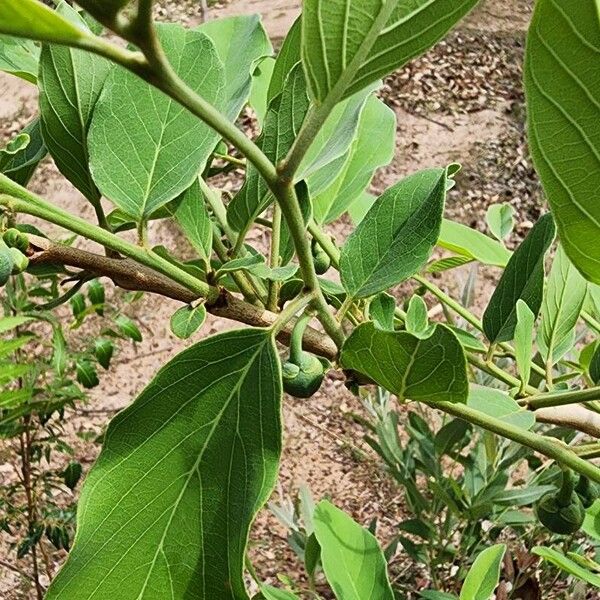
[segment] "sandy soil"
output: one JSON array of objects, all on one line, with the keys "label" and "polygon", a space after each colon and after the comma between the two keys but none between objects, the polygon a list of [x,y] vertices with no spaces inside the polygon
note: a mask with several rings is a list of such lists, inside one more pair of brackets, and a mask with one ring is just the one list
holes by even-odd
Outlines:
[{"label": "sandy soil", "polygon": [[[448,209],[450,215],[483,229],[483,213],[488,204],[506,197],[507,173],[496,158],[499,145],[522,157],[522,111],[514,109],[515,102],[487,90],[474,110],[449,107],[408,104],[402,97],[402,83],[392,78],[382,94],[396,110],[398,117],[397,153],[393,163],[376,177],[373,190],[378,193],[403,174],[422,168],[459,160],[466,167]],[[294,496],[300,484],[307,483],[316,498],[328,496],[365,524],[376,517],[380,520],[383,541],[390,535],[391,527],[402,515],[402,495],[375,464],[376,458],[361,443],[362,432],[348,417],[348,412],[361,410],[359,404],[344,388],[342,381],[333,377],[310,403],[288,399],[285,404],[285,449],[281,471],[281,491],[286,496]],[[188,345],[174,338],[169,330],[168,319],[176,308],[175,303],[156,297],[148,297],[131,309],[144,326],[145,342],[138,347],[125,346],[114,362],[115,366],[91,395],[89,410],[112,411],[123,407],[143,388],[157,368]],[[530,14],[530,1],[488,0],[459,27],[484,45],[473,52],[484,57],[487,39],[509,50],[510,63],[493,68],[499,73],[498,88],[518,89],[520,85],[517,59],[522,51],[524,34]],[[261,576],[270,579],[294,563],[285,540],[285,531],[266,510],[258,521],[253,534],[253,553],[257,560]],[[35,87],[0,73],[0,139],[5,139],[17,131],[34,114],[36,102]],[[282,38],[299,11],[300,2],[288,0],[234,0],[227,5],[212,11],[214,16],[258,12],[263,15],[267,29],[275,39]],[[31,188],[75,214],[92,217],[87,203],[59,174],[48,160],[36,177]],[[0,596],[8,599],[28,597],[24,580],[0,567]],[[435,89],[438,94],[456,96],[455,90],[464,73],[451,64]],[[509,198],[518,206],[522,221],[540,209],[533,182],[527,189],[526,197]],[[101,432],[106,420],[105,413],[74,416],[73,430]],[[193,24],[199,19],[197,7],[181,2],[165,6],[165,16],[185,14],[187,23]],[[173,244],[174,228],[162,224],[152,229],[154,243]],[[231,326],[210,318],[196,339]],[[435,52],[417,67],[425,74],[418,79],[427,81],[427,73],[437,61]],[[88,468],[98,450],[96,446],[79,444]],[[454,47],[459,57],[461,48],[454,37]],[[344,235],[343,224],[335,233]],[[424,97],[432,90],[422,87]],[[279,502],[279,491],[273,498]],[[22,569],[29,566],[22,560]]]}]

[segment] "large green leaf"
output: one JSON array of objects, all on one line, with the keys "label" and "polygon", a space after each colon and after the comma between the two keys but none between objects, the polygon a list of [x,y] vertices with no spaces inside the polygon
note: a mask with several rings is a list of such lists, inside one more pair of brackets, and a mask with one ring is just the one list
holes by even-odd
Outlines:
[{"label": "large green leaf", "polygon": [[472,385],[470,389],[467,405],[472,408],[497,419],[501,420],[510,425],[516,427],[529,430],[533,427],[536,421],[535,416],[532,412],[522,407],[512,398],[505,392],[500,390],[476,385]]},{"label": "large green leaf", "polygon": [[512,253],[499,242],[472,228],[456,222],[445,219],[443,219],[438,245],[444,248],[452,251],[464,257],[474,259],[484,264],[496,266],[505,267],[510,259]]},{"label": "large green leaf", "polygon": [[10,153],[0,152],[0,172],[6,175],[14,181],[23,186],[27,185],[40,162],[47,154],[47,149],[42,138],[40,119],[36,118],[23,129],[20,135],[24,134],[28,136],[29,140],[26,146],[15,153]]},{"label": "large green leaf", "polygon": [[183,352],[164,367],[135,402],[112,421],[106,433],[103,450],[84,484],[79,504],[77,535],[69,559],[49,589],[47,600],[126,600],[159,599],[238,600],[247,598],[243,578],[245,551],[250,524],[270,493],[276,479],[281,446],[280,402],[282,393],[279,361],[271,334],[265,330],[243,329],[211,337]]},{"label": "large green leaf", "polygon": [[[276,162],[285,156],[295,140],[309,108],[309,101],[306,89],[305,77],[300,64],[297,64],[289,74],[282,93],[275,97],[270,104],[260,140],[260,146],[267,157]],[[231,226],[237,231],[243,232],[248,229],[254,220],[258,216],[268,207],[272,197],[267,185],[258,172],[253,166],[249,166],[245,184],[228,206],[228,220]]]},{"label": "large green leaf", "polygon": [[369,531],[358,524],[348,515],[327,501],[321,501],[315,508],[313,518],[316,537],[321,549],[321,560],[326,577],[338,600],[393,600],[394,596],[387,572],[386,560],[376,539]]},{"label": "large green leaf", "polygon": [[236,119],[241,109],[248,100],[252,83],[252,75],[255,65],[260,58],[272,54],[272,45],[262,25],[260,15],[245,15],[211,20],[201,25],[198,30],[210,37],[225,68],[225,106],[222,111],[232,120]]},{"label": "large green leaf", "polygon": [[528,305],[534,316],[538,316],[542,302],[544,279],[544,261],[545,255],[555,236],[555,226],[551,215],[547,214],[541,217],[512,256],[494,293],[483,316],[483,328],[486,335],[492,343],[512,340],[517,320],[516,309],[517,300],[521,299]]},{"label": "large green leaf", "polygon": [[39,46],[31,40],[16,38],[9,36],[0,36],[0,70],[17,76],[32,83],[37,83],[38,66],[40,50]]},{"label": "large green leaf", "polygon": [[327,100],[330,94],[337,99],[343,99],[399,68],[412,58],[424,52],[440,39],[476,4],[478,0],[390,0],[386,2],[379,0],[305,0],[303,6],[302,55],[313,98],[320,104]]},{"label": "large green leaf", "polygon": [[[205,261],[209,262],[212,251],[213,229],[213,224],[208,213],[207,207],[198,180],[196,180],[182,195],[180,199],[173,204],[172,213],[181,228],[192,246]],[[171,212],[171,206],[169,205],[169,209]]]},{"label": "large green leaf", "polygon": [[505,544],[499,544],[490,547],[481,552],[477,557],[470,569],[468,573],[460,593],[460,600],[489,600],[498,585],[503,558],[507,548]]},{"label": "large green leaf", "polygon": [[[361,114],[358,130],[352,144],[346,153],[323,169],[313,174],[307,181],[312,194],[316,221],[322,223],[328,223],[340,217],[364,192],[369,185],[377,169],[388,164],[394,156],[396,131],[396,117],[394,112],[375,96],[370,96]],[[372,142],[377,138],[377,143]]]},{"label": "large green leaf", "polygon": [[[88,133],[94,109],[112,65],[106,60],[91,53],[56,45],[44,45],[40,59],[39,79],[42,132],[47,147],[61,173],[90,201],[97,202],[100,198],[100,194],[92,178],[89,167],[88,140]],[[59,7],[62,14],[83,29],[87,26],[75,10],[63,2]]]},{"label": "large green leaf", "polygon": [[546,361],[550,360],[554,363],[573,347],[575,330],[587,293],[587,282],[575,268],[564,252],[563,247],[559,245],[551,270],[544,295],[541,314],[541,326],[538,338],[538,347],[542,356]]},{"label": "large green leaf", "polygon": [[562,243],[568,256],[587,279],[600,284],[600,204],[597,199],[600,186],[600,71],[597,67],[600,60],[600,14],[598,0],[538,0],[528,36],[525,69],[525,82],[528,110],[529,140],[534,162],[555,217]]},{"label": "large green leaf", "polygon": [[366,323],[356,328],[343,346],[341,358],[342,367],[365,375],[400,398],[428,402],[444,401],[455,402],[466,402],[469,393],[466,360],[461,344],[452,331],[444,325],[437,325],[428,338],[420,339],[406,332],[390,332],[379,329],[372,323]]},{"label": "large green leaf", "polygon": [[537,546],[532,549],[532,553],[537,555],[554,565],[563,571],[597,588],[600,588],[600,575],[587,569],[580,564],[556,550],[552,548],[540,546]]},{"label": "large green leaf", "polygon": [[88,33],[67,20],[42,3],[36,0],[1,0],[0,5],[0,34],[5,34],[37,40],[67,44],[73,44],[84,43],[86,39],[90,37]]},{"label": "large green leaf", "polygon": [[524,301],[519,299],[516,304],[516,323],[514,335],[515,360],[522,384],[522,389],[530,382],[531,366],[533,355],[533,343],[535,320],[535,316]]},{"label": "large green leaf", "polygon": [[[120,68],[111,71],[93,117],[89,137],[91,169],[95,181],[102,193],[124,211],[138,220],[146,220],[155,211],[176,197],[189,187],[212,152],[219,138],[213,130],[178,104],[134,75]],[[210,39],[203,33],[187,30],[177,25],[163,25],[159,27],[160,38],[167,56],[182,79],[209,102],[218,107],[224,104],[224,68]]]},{"label": "large green leaf", "polygon": [[387,289],[411,277],[426,263],[439,237],[446,194],[447,177],[445,169],[429,169],[410,176],[386,191],[375,204],[361,223],[348,239],[341,252],[340,266],[342,283],[349,295],[358,298],[370,296]]}]

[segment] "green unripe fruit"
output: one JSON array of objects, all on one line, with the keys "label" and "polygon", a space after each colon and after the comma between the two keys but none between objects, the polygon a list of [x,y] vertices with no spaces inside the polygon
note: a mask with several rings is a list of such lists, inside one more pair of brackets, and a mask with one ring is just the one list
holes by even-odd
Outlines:
[{"label": "green unripe fruit", "polygon": [[283,364],[282,372],[283,387],[286,393],[298,398],[308,398],[314,395],[319,389],[323,381],[328,363],[309,353],[304,351],[302,344],[304,333],[311,318],[310,313],[305,313],[297,320],[292,333],[290,343],[290,358]]},{"label": "green unripe fruit", "polygon": [[297,398],[310,398],[320,389],[325,375],[325,370],[323,365],[317,357],[309,353],[303,352],[300,358],[293,362],[288,361],[284,363],[282,371],[283,385],[285,392]]},{"label": "green unripe fruit", "polygon": [[13,264],[13,257],[10,249],[3,240],[0,240],[0,287],[2,287],[7,283],[9,279],[12,274]]},{"label": "green unripe fruit", "polygon": [[589,508],[597,499],[600,499],[600,487],[595,482],[591,482],[587,477],[581,476],[580,477],[575,490],[585,509]]},{"label": "green unripe fruit", "polygon": [[29,240],[27,234],[23,233],[18,230],[14,228],[9,228],[3,235],[3,240],[9,247],[17,249],[24,253],[28,250],[29,246]]},{"label": "green unripe fruit", "polygon": [[321,247],[314,239],[312,245],[312,249],[313,261],[316,273],[319,275],[325,274],[329,269],[331,265],[331,258]]},{"label": "green unripe fruit", "polygon": [[537,504],[535,508],[538,519],[546,528],[555,533],[565,535],[569,535],[578,531],[581,527],[583,523],[585,515],[585,510],[581,500],[574,490],[573,474],[569,471],[563,471],[563,481],[560,490],[546,494]]},{"label": "green unripe fruit", "polygon": [[18,249],[13,247],[9,249],[12,256],[13,264],[11,274],[14,275],[20,274],[26,270],[29,264],[29,259]]}]

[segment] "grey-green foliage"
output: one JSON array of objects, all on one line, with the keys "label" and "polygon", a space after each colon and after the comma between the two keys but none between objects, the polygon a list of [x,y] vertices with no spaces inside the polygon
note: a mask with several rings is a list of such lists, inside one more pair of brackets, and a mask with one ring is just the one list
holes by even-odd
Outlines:
[{"label": "grey-green foliage", "polygon": [[207,313],[205,306],[201,304],[197,306],[185,306],[177,310],[172,316],[170,322],[172,332],[180,339],[188,339],[200,328],[206,319]]},{"label": "grey-green foliage", "polygon": [[554,363],[573,347],[574,343],[575,330],[587,293],[587,282],[576,269],[566,255],[561,244],[558,248],[547,283],[541,313],[541,325],[538,337],[538,346],[543,359]]},{"label": "grey-green foliage", "polygon": [[77,537],[67,562],[53,583],[47,595],[48,600],[85,600],[93,598],[128,600],[147,598],[247,599],[242,573],[248,531],[255,514],[270,494],[275,481],[281,446],[280,416],[281,382],[279,360],[269,331],[246,329],[211,337],[186,350],[167,364],[130,407],[118,415],[109,426],[101,455],[86,480],[79,503]]},{"label": "grey-green foliage", "polygon": [[[147,220],[153,212],[176,197],[191,185],[215,147],[220,136],[181,106],[131,73],[115,67],[110,73],[92,120],[89,142],[92,175],[100,191],[120,208],[138,221]],[[187,30],[177,25],[161,25],[158,31],[166,53],[178,75],[192,88],[217,107],[224,106],[225,73],[223,65],[210,38],[201,32]]]},{"label": "grey-green foliage", "polygon": [[[288,75],[282,92],[273,99],[270,103],[259,145],[268,158],[276,162],[286,155],[297,135],[303,122],[309,107],[309,103],[304,76],[301,65],[297,64]],[[245,185],[228,206],[228,222],[237,231],[244,232],[251,225],[255,218],[261,214],[273,199],[266,183],[255,168],[251,164],[248,168]]]},{"label": "grey-green foliage", "polygon": [[428,338],[420,339],[406,332],[393,332],[380,330],[372,323],[365,323],[355,329],[342,348],[341,363],[344,368],[363,374],[402,399],[431,402],[441,401],[458,402],[466,402],[468,395],[468,384],[466,360],[461,344],[452,331],[444,325],[437,325]]},{"label": "grey-green foliage", "polygon": [[338,600],[393,600],[394,596],[387,572],[385,557],[375,537],[367,530],[355,522],[345,513],[327,501],[321,501],[315,508],[313,519],[316,537],[321,549],[321,560],[325,574]]},{"label": "grey-green foliage", "polygon": [[430,47],[440,39],[476,4],[478,0],[391,0],[385,3],[379,0],[306,0],[303,6],[302,53],[312,96],[319,105],[331,96],[343,99],[390,73]]},{"label": "grey-green foliage", "polygon": [[203,194],[197,179],[181,196],[174,204],[173,208],[169,207],[170,211],[185,234],[187,239],[202,259],[208,263],[212,252],[213,228],[213,223],[209,215]]},{"label": "grey-green foliage", "polygon": [[[38,84],[40,91],[40,109],[43,137],[47,147],[61,173],[90,201],[97,202],[100,198],[100,193],[92,178],[89,166],[88,135],[93,113],[107,77],[112,67],[107,60],[84,51],[72,49],[65,46],[45,44],[41,52]],[[57,11],[79,27],[85,29],[86,25],[77,12],[62,1]]]},{"label": "grey-green foliage", "polygon": [[[308,183],[312,193],[316,220],[320,223],[329,223],[343,215],[364,192],[371,181],[376,170],[392,161],[395,149],[396,117],[394,111],[372,94],[367,100],[361,112],[357,132],[346,152],[326,167],[309,178]],[[377,143],[372,142],[377,138]]]},{"label": "grey-green foliage", "polygon": [[19,38],[1,35],[0,38],[0,71],[10,73],[34,84],[37,82],[38,65],[40,50],[38,45],[31,41]]},{"label": "grey-green foliage", "polygon": [[545,255],[555,237],[556,230],[553,219],[549,213],[541,217],[515,252],[508,263],[500,281],[491,298],[483,317],[483,330],[491,343],[507,341],[513,338],[517,320],[516,311],[517,300],[521,299],[527,304],[534,315],[538,315],[542,302],[544,282],[544,263]]},{"label": "grey-green foliage", "polygon": [[245,15],[211,20],[201,25],[198,30],[210,37],[225,68],[225,84],[223,112],[231,119],[235,120],[249,96],[252,82],[252,73],[255,64],[259,59],[272,53],[272,46],[258,15]]},{"label": "grey-green foliage", "polygon": [[426,263],[439,237],[446,194],[447,177],[445,169],[430,169],[411,175],[387,190],[375,204],[361,223],[349,237],[342,250],[340,265],[342,282],[348,294],[356,298],[366,297],[387,289],[411,277]]},{"label": "grey-green foliage", "polygon": [[529,30],[524,74],[527,99],[529,142],[534,162],[555,217],[562,243],[569,258],[588,280],[600,284],[600,203],[596,200],[600,183],[600,70],[596,67],[600,58],[600,20],[597,0],[538,0]]},{"label": "grey-green foliage", "polygon": [[35,170],[41,161],[47,154],[47,149],[42,138],[40,119],[36,118],[25,127],[21,133],[28,136],[29,140],[26,146],[14,153],[0,152],[0,172],[6,175],[14,181],[24,186],[28,184]]}]

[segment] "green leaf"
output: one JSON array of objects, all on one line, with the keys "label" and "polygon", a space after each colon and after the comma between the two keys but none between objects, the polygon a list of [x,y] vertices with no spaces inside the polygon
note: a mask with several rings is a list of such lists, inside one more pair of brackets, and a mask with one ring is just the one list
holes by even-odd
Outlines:
[{"label": "green leaf", "polygon": [[486,220],[489,228],[493,236],[500,241],[501,241],[508,237],[514,228],[514,208],[509,204],[505,203],[503,204],[494,204],[489,207],[486,213]]},{"label": "green leaf", "polygon": [[411,334],[421,339],[427,338],[431,333],[431,328],[429,322],[427,305],[421,296],[415,295],[410,299],[405,322],[406,330]]},{"label": "green leaf", "polygon": [[268,98],[269,102],[279,95],[284,89],[289,74],[298,63],[301,62],[301,34],[302,20],[300,16],[292,25],[285,38],[277,56],[272,75],[268,92]]},{"label": "green leaf", "polygon": [[[45,143],[59,170],[87,199],[94,203],[99,201],[100,194],[92,178],[89,167],[88,140],[88,133],[93,113],[112,65],[107,60],[89,52],[56,45],[44,45],[41,51],[39,77],[41,125]],[[85,23],[78,13],[63,1],[59,6],[61,14],[82,29],[86,29]]]},{"label": "green leaf", "polygon": [[394,597],[388,577],[386,561],[376,539],[368,530],[363,528],[355,522],[345,513],[327,501],[321,501],[315,509],[314,516],[315,534],[321,548],[321,560],[326,577],[338,600],[393,600]]},{"label": "green leaf", "polygon": [[108,370],[114,353],[115,347],[112,341],[104,338],[100,338],[95,341],[94,348],[94,354],[99,364],[106,370]]},{"label": "green leaf", "polygon": [[[289,74],[282,93],[275,97],[270,104],[263,131],[258,143],[266,157],[276,162],[285,157],[297,136],[309,107],[309,103],[304,75],[301,65],[297,64]],[[229,204],[227,215],[229,224],[238,232],[245,232],[259,215],[269,206],[272,196],[266,183],[254,167],[249,164],[245,183],[240,191]]]},{"label": "green leaf", "polygon": [[596,500],[586,511],[584,522],[582,526],[582,531],[591,537],[597,540],[600,540],[600,501]]},{"label": "green leaf", "polygon": [[[103,194],[137,221],[148,220],[151,214],[189,188],[217,144],[219,137],[211,128],[178,104],[133,74],[115,67],[107,78],[104,89],[93,116],[89,137],[91,168],[95,182]],[[224,81],[224,68],[210,39],[203,33],[187,30],[177,25],[161,25],[158,31],[167,56],[180,77],[206,100],[218,108],[223,105]]]},{"label": "green leaf", "polygon": [[298,600],[298,596],[291,592],[279,589],[272,586],[267,585],[263,585],[261,588],[261,592],[265,599],[266,600]]},{"label": "green leaf", "polygon": [[0,171],[15,182],[23,186],[27,185],[40,162],[47,155],[47,149],[42,138],[40,118],[37,118],[32,121],[22,130],[20,135],[27,135],[29,138],[29,142],[25,148],[13,154],[9,154],[5,152],[0,152]]},{"label": "green leaf", "polygon": [[200,26],[197,30],[205,34],[213,41],[218,55],[225,68],[225,93],[226,105],[222,112],[232,120],[236,119],[249,98],[255,64],[263,57],[272,54],[273,50],[271,43],[264,29],[259,15],[244,15],[210,20]]},{"label": "green leaf", "polygon": [[99,381],[96,369],[90,361],[86,360],[79,360],[76,364],[76,370],[77,380],[84,388],[89,389],[93,388],[99,385]]},{"label": "green leaf", "polygon": [[247,600],[243,577],[245,552],[250,525],[275,485],[281,448],[281,378],[278,355],[269,331],[247,329],[224,333],[205,340],[178,355],[162,369],[134,403],[112,421],[106,433],[103,451],[84,484],[77,512],[77,536],[67,562],[48,590],[47,600],[67,600],[163,598],[195,598],[199,600]]},{"label": "green leaf", "polygon": [[551,548],[540,546],[536,546],[530,551],[554,565],[563,571],[595,587],[600,588],[600,575],[590,571],[563,554]]},{"label": "green leaf", "polygon": [[271,57],[266,57],[258,63],[254,71],[252,81],[252,85],[248,102],[254,111],[259,125],[262,129],[267,112],[269,99],[268,96],[268,90],[272,78],[276,60]]},{"label": "green leaf", "polygon": [[596,201],[600,182],[600,71],[593,67],[600,59],[600,18],[597,0],[540,0],[536,5],[528,36],[525,67],[525,85],[527,98],[529,143],[534,161],[557,224],[561,241],[569,258],[588,280],[600,284],[600,246],[597,242],[600,235],[600,204]]},{"label": "green leaf", "polygon": [[410,2],[371,0],[306,0],[303,5],[302,42],[302,55],[313,99],[320,105],[331,97],[342,100],[402,66],[412,58],[426,51],[439,40],[476,4],[477,0],[414,0]]},{"label": "green leaf", "polygon": [[535,423],[535,416],[532,412],[520,407],[518,403],[506,393],[500,390],[474,385],[472,385],[469,394],[467,405],[471,408],[475,409],[492,417],[499,419],[512,426],[528,430],[532,428]]},{"label": "green leaf", "polygon": [[54,325],[52,333],[52,366],[57,376],[62,377],[64,376],[67,366],[68,350],[66,341],[61,325]]},{"label": "green leaf", "polygon": [[552,485],[542,485],[538,486],[530,486],[523,488],[513,488],[504,490],[493,497],[495,504],[513,507],[527,506],[533,504],[550,492],[557,489]]},{"label": "green leaf", "polygon": [[478,231],[462,224],[447,219],[443,219],[438,245],[470,259],[476,260],[484,264],[495,266],[505,267],[508,263],[511,257],[511,252],[505,248],[502,244]]},{"label": "green leaf", "polygon": [[589,368],[589,374],[591,379],[596,385],[600,385],[600,343],[596,348],[591,360]]},{"label": "green leaf", "polygon": [[498,586],[503,558],[507,548],[505,544],[498,544],[486,549],[479,554],[475,560],[468,573],[460,593],[460,600],[489,600],[497,586]]},{"label": "green leaf", "polygon": [[349,237],[341,251],[340,268],[342,282],[348,294],[356,298],[366,297],[388,289],[414,275],[427,261],[438,239],[446,195],[446,169],[430,169],[409,176],[385,192],[357,228]]},{"label": "green leaf", "polygon": [[189,189],[188,188],[174,204],[174,208],[172,212],[177,222],[185,234],[187,239],[201,258],[208,262],[212,253],[213,227],[199,182],[197,178]]},{"label": "green leaf", "polygon": [[115,320],[115,324],[122,335],[136,342],[142,342],[142,335],[137,325],[129,318],[124,315],[119,315]]},{"label": "green leaf", "polygon": [[369,305],[369,317],[378,328],[387,331],[394,331],[394,325],[396,302],[394,297],[386,293],[381,293],[373,298]]},{"label": "green leaf", "polygon": [[465,256],[453,256],[434,261],[427,266],[427,273],[441,273],[452,269],[461,267],[472,262],[472,258]]},{"label": "green leaf", "polygon": [[468,395],[468,385],[466,359],[461,345],[450,329],[443,325],[438,325],[434,328],[430,337],[422,340],[406,332],[388,332],[377,329],[372,323],[365,323],[356,328],[343,346],[341,360],[343,367],[361,373],[398,396],[400,400],[466,402]]},{"label": "green leaf", "polygon": [[527,304],[534,315],[538,315],[542,302],[544,278],[544,263],[545,255],[555,236],[555,226],[551,215],[547,214],[541,217],[512,256],[494,293],[483,316],[483,329],[489,341],[493,343],[508,341],[513,338],[517,320],[516,313],[516,306],[517,300],[521,299]]},{"label": "green leaf", "polygon": [[524,301],[519,299],[516,305],[516,314],[517,320],[514,337],[515,358],[522,385],[525,386],[529,384],[531,373],[531,364],[533,356],[533,344],[535,320],[535,316]]},{"label": "green leaf", "polygon": [[86,31],[73,24],[53,10],[36,0],[1,0],[0,5],[0,34],[5,34],[37,40],[67,44],[84,44],[90,37]]},{"label": "green leaf", "polygon": [[587,282],[575,268],[565,253],[562,246],[559,246],[554,260],[545,291],[541,314],[541,326],[538,338],[538,345],[540,353],[545,361],[551,360],[553,365],[572,348],[574,341],[575,328],[581,312],[587,293]]},{"label": "green leaf", "polygon": [[[309,177],[308,184],[312,194],[316,221],[320,223],[329,223],[340,217],[364,194],[372,179],[376,170],[390,163],[394,155],[396,136],[396,114],[374,95],[370,95],[360,115],[360,119],[355,138],[346,153]],[[377,144],[372,143],[374,139],[378,140]]]},{"label": "green leaf", "polygon": [[70,490],[74,490],[81,477],[82,473],[82,467],[81,463],[75,461],[71,461],[64,470],[61,474],[66,485]]},{"label": "green leaf", "polygon": [[185,306],[176,311],[171,317],[170,324],[172,332],[180,339],[189,339],[203,324],[207,315],[205,305],[201,304],[195,307],[191,306]]},{"label": "green leaf", "polygon": [[10,331],[33,320],[31,317],[21,316],[14,316],[10,317],[6,317],[0,318],[0,334]]},{"label": "green leaf", "polygon": [[455,595],[443,592],[432,590],[425,590],[419,592],[421,598],[425,600],[457,600],[457,597]]},{"label": "green leaf", "polygon": [[38,45],[30,40],[15,38],[8,36],[0,36],[0,70],[12,74],[32,83],[37,83],[38,66],[40,50]]}]

